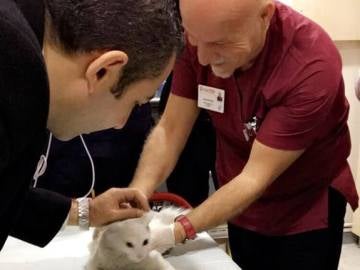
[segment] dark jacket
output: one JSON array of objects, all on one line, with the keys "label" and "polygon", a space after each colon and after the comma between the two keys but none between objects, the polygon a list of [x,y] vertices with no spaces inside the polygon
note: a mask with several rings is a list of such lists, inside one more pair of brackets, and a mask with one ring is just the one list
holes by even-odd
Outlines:
[{"label": "dark jacket", "polygon": [[[111,129],[87,134],[82,136],[88,148],[95,166],[95,184],[94,188],[96,195],[100,194],[113,187],[127,187],[130,183],[133,177],[145,140],[153,125],[150,103],[134,109],[126,125],[121,130]],[[92,183],[92,172],[90,162],[80,138],[77,137],[69,141],[62,142],[53,138],[51,148],[49,153],[46,172],[39,179],[37,186],[58,192],[66,196],[77,197],[84,196],[88,191]]]},{"label": "dark jacket", "polygon": [[[40,189],[31,189],[30,185],[35,169],[46,140],[46,125],[49,107],[49,94],[48,81],[44,62],[42,57],[41,48],[43,32],[43,6],[41,1],[33,0],[29,1],[23,0],[0,0],[0,193],[0,250],[9,234],[13,236],[36,245],[44,246],[54,237],[61,227],[67,215],[71,205],[71,200],[63,196]],[[27,13],[22,13],[20,7],[24,8]],[[32,18],[40,21],[36,22],[26,18]]]}]

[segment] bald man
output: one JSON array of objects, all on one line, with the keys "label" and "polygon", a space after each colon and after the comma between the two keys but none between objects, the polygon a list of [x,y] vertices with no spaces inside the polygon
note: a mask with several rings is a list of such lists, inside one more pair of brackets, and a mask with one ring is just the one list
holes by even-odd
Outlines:
[{"label": "bald man", "polygon": [[140,189],[150,196],[155,189],[167,176],[174,166],[200,109],[208,109],[217,133],[217,162],[216,167],[221,188],[198,207],[185,216],[180,217],[174,224],[154,231],[158,246],[165,248],[194,237],[196,232],[204,231],[225,222],[229,222],[229,239],[233,259],[244,270],[264,269],[271,270],[322,269],[330,270],[337,269],[340,255],[346,202],[350,203],[354,210],[358,207],[358,197],[347,160],[351,147],[347,122],[349,106],[345,97],[340,55],[330,38],[319,26],[283,4],[269,0],[180,0],[180,7],[187,39],[187,45],[175,68],[172,90],[165,112],[146,145],[132,186]]}]

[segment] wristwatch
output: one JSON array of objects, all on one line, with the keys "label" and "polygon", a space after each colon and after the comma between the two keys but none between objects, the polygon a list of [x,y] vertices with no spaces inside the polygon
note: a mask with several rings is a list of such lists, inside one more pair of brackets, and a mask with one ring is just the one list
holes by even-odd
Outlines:
[{"label": "wristwatch", "polygon": [[186,236],[186,240],[192,240],[196,238],[196,232],[193,226],[187,216],[183,215],[179,215],[175,220],[177,222],[179,222],[182,226],[185,232]]},{"label": "wristwatch", "polygon": [[81,230],[88,230],[89,228],[90,223],[89,218],[89,205],[90,199],[88,198],[80,198],[76,199],[78,203],[78,224]]}]

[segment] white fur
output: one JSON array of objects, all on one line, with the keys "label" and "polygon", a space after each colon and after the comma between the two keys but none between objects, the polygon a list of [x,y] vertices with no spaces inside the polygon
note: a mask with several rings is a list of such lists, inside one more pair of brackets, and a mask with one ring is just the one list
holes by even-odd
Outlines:
[{"label": "white fur", "polygon": [[153,218],[151,221],[151,227],[153,223],[160,222],[164,224],[171,224],[174,222],[175,218],[179,216],[180,215],[186,214],[189,210],[181,208],[169,207],[165,207],[167,208],[163,208],[160,212],[153,212],[154,217]]},{"label": "white fur", "polygon": [[[149,212],[140,218],[117,222],[111,224],[95,231],[93,240],[89,247],[90,251],[90,258],[86,266],[86,270],[171,270],[175,270],[162,256],[158,251],[152,250],[151,237],[149,226],[151,220],[151,226],[158,226],[155,224],[172,224],[177,216],[184,213],[184,209],[169,207],[159,212]],[[149,242],[144,246],[145,241]],[[132,246],[129,247],[129,242]]]}]

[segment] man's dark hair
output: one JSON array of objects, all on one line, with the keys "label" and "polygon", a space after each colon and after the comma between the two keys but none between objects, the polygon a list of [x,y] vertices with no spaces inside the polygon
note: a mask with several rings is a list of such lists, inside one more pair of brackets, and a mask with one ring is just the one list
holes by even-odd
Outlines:
[{"label": "man's dark hair", "polygon": [[71,54],[86,53],[105,50],[121,50],[128,54],[129,60],[123,71],[121,79],[118,84],[112,91],[116,97],[121,95],[125,88],[132,83],[142,79],[150,79],[158,77],[168,64],[171,57],[181,49],[183,40],[178,11],[174,0],[45,0],[46,10],[46,38],[49,42],[58,46],[66,53]]}]

